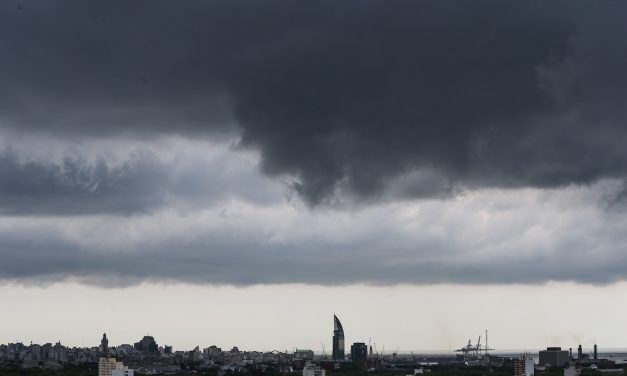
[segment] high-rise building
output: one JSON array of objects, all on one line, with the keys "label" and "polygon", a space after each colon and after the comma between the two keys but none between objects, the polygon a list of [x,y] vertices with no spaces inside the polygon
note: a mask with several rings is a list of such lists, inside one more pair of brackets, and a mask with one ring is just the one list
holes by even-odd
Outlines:
[{"label": "high-rise building", "polygon": [[594,360],[598,360],[598,357],[597,346],[598,345],[594,344],[594,348],[593,357]]},{"label": "high-rise building", "polygon": [[529,356],[525,354],[520,358],[514,360],[514,376],[534,376],[535,367],[534,360]]},{"label": "high-rise building", "polygon": [[583,359],[583,354],[582,347],[580,344],[578,347],[578,359],[581,360]]},{"label": "high-rise building", "polygon": [[101,342],[101,353],[103,358],[107,358],[108,356],[108,340],[106,334],[107,333],[104,333]]},{"label": "high-rise building", "polygon": [[539,352],[539,365],[544,366],[548,365],[551,367],[566,367],[569,363],[569,352],[560,348],[562,347],[548,347],[547,349]]},{"label": "high-rise building", "polygon": [[342,325],[336,315],[334,315],[334,321],[333,344],[333,351],[332,356],[333,360],[344,360],[345,358],[344,332]]},{"label": "high-rise building", "polygon": [[352,344],[351,349],[351,360],[354,366],[360,369],[366,369],[367,367],[368,352],[368,348],[366,344],[361,342],[357,342]]}]

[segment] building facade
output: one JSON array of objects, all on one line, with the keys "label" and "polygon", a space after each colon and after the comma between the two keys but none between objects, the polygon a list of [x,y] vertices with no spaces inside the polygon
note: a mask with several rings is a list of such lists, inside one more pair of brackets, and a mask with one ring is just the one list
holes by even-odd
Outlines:
[{"label": "building facade", "polygon": [[580,368],[573,366],[572,365],[567,368],[564,369],[564,376],[578,376],[582,373],[581,372]]},{"label": "building facade", "polygon": [[547,349],[539,352],[539,365],[544,366],[548,365],[551,367],[567,367],[569,364],[569,352],[560,348],[562,347],[548,347]]},{"label": "building facade", "polygon": [[140,341],[135,343],[134,346],[135,350],[145,353],[154,353],[158,352],[158,345],[155,340],[152,336],[144,336]]},{"label": "building facade", "polygon": [[314,358],[314,354],[313,350],[303,349],[296,349],[294,352],[294,357],[299,359],[308,360],[313,360]]},{"label": "building facade", "polygon": [[366,344],[361,342],[357,342],[352,344],[351,349],[351,360],[354,366],[359,369],[366,369],[368,362],[368,348]]},{"label": "building facade", "polygon": [[113,370],[111,376],[134,376],[134,370],[129,368],[125,366],[120,369],[117,369]]},{"label": "building facade", "polygon": [[341,323],[335,314],[334,317],[334,321],[333,344],[333,349],[332,356],[333,360],[345,360],[345,354],[344,333],[343,328]]},{"label": "building facade", "polygon": [[302,375],[305,376],[325,376],[326,372],[325,370],[320,367],[316,365],[311,364],[307,364],[303,369],[303,371]]},{"label": "building facade", "polygon": [[118,362],[115,358],[103,358],[105,357],[99,359],[98,366],[98,376],[113,376],[113,371],[116,370],[123,369],[124,367],[122,362]]},{"label": "building facade", "polygon": [[535,367],[534,360],[530,357],[524,354],[522,357],[514,360],[514,376],[533,376],[535,371]]}]

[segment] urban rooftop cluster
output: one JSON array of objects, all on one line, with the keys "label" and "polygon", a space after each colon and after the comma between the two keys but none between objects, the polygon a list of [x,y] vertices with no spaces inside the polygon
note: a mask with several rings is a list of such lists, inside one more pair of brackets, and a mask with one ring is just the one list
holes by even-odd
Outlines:
[{"label": "urban rooftop cluster", "polygon": [[253,371],[262,373],[285,374],[301,373],[305,376],[325,376],[327,372],[338,372],[349,370],[372,372],[391,370],[410,370],[415,374],[429,373],[432,369],[443,366],[467,368],[478,367],[489,370],[496,369],[504,370],[516,376],[531,376],[537,373],[564,369],[564,376],[577,376],[584,369],[600,373],[625,374],[623,364],[627,359],[613,359],[607,356],[600,356],[595,343],[592,354],[585,354],[580,344],[575,355],[572,349],[564,350],[559,347],[549,347],[536,354],[494,354],[487,343],[487,332],[483,346],[480,337],[475,346],[470,340],[466,346],[457,349],[455,355],[382,354],[366,342],[355,342],[350,347],[350,352],[346,355],[344,329],[338,317],[333,315],[332,351],[329,357],[326,353],[316,354],[310,349],[296,349],[292,352],[278,352],[240,351],[237,346],[225,351],[214,345],[202,349],[198,346],[190,351],[174,351],[171,345],[160,346],[152,336],[145,336],[133,344],[110,346],[106,333],[102,337],[99,346],[87,347],[67,347],[59,343],[33,344],[11,343],[0,346],[0,368],[17,367],[24,369],[35,368],[58,371],[67,366],[85,364],[98,364],[98,376],[134,376],[135,372],[142,374],[173,374],[181,372],[213,371],[219,376]]}]

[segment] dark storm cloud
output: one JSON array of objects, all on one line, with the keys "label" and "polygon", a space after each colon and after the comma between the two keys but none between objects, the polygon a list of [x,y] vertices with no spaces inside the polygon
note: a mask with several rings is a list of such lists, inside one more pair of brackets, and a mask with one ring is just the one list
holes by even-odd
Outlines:
[{"label": "dark storm cloud", "polygon": [[210,161],[200,161],[192,156],[180,157],[178,162],[160,161],[152,152],[137,152],[121,163],[111,163],[102,159],[90,160],[80,157],[67,157],[60,161],[21,161],[17,151],[6,151],[0,154],[0,215],[40,215],[63,216],[103,214],[149,214],[156,210],[174,206],[181,211],[191,208],[204,208],[228,198],[238,198],[262,205],[282,198],[269,184],[254,173],[250,166],[232,161],[227,165],[220,157]]},{"label": "dark storm cloud", "polygon": [[[363,198],[376,198],[388,191],[404,196],[443,196],[460,189],[479,187],[551,187],[592,182],[605,177],[624,177],[627,166],[625,115],[627,46],[624,3],[581,1],[475,1],[389,2],[388,1],[293,1],[133,2],[4,2],[0,6],[0,120],[4,126],[85,137],[130,134],[176,133],[191,136],[225,131],[234,122],[239,128],[242,145],[261,150],[263,171],[271,176],[287,174],[297,177],[295,188],[311,203],[319,203],[340,192]],[[403,189],[388,187],[390,180],[428,168],[434,179],[405,180]]]}]

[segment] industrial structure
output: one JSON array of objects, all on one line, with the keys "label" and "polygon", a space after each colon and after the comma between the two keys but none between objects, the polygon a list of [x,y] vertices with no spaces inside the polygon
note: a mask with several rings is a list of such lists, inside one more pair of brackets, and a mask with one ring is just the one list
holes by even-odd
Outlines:
[{"label": "industrial structure", "polygon": [[481,343],[481,334],[478,338],[476,345],[473,345],[470,338],[467,345],[454,351],[463,353],[464,358],[471,358],[478,359],[483,351],[487,356],[489,351],[494,350],[494,349],[489,348],[488,342],[487,340],[488,336],[488,332],[486,329],[485,334],[485,338],[486,342],[484,346]]}]

